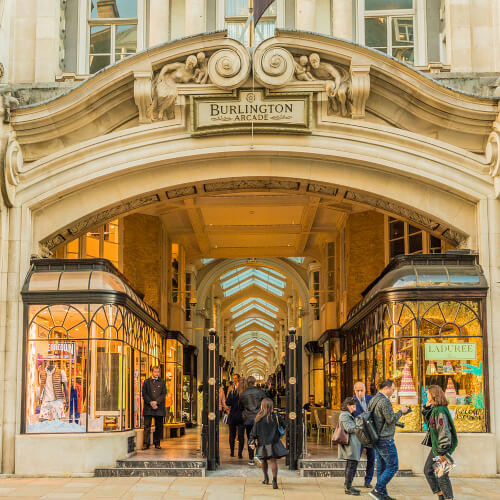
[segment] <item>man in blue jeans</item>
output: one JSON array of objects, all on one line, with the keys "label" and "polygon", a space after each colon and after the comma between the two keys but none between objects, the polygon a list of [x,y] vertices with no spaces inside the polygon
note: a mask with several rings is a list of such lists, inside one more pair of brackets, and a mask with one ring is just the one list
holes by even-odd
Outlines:
[{"label": "man in blue jeans", "polygon": [[370,492],[370,496],[376,500],[396,500],[388,495],[387,486],[398,471],[398,456],[396,447],[394,441],[395,427],[396,423],[403,415],[407,414],[410,410],[407,406],[402,406],[398,412],[394,413],[390,399],[395,390],[395,386],[393,380],[384,380],[379,387],[379,392],[373,397],[367,408],[372,411],[374,423],[380,438],[374,447],[377,461],[377,482],[375,488]]},{"label": "man in blue jeans", "polygon": [[[357,381],[354,385],[354,389],[356,404],[356,410],[351,414],[355,417],[368,410],[368,405],[373,397],[373,396],[366,394],[366,385],[361,381]],[[365,448],[367,461],[364,483],[365,488],[372,489],[371,483],[374,474],[375,462],[375,452],[373,448],[367,448],[361,447],[361,456]],[[359,462],[357,462],[358,466]]]}]

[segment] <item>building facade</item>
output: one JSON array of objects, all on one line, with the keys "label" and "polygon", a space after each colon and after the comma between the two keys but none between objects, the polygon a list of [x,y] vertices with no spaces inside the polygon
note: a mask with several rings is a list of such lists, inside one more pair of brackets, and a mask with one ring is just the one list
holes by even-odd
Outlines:
[{"label": "building facade", "polygon": [[[141,384],[153,365],[160,364],[169,389],[165,433],[199,423],[203,336],[214,327],[220,337],[221,379],[238,372],[282,385],[286,334],[292,328],[303,337],[303,389],[328,408],[336,409],[357,380],[364,380],[372,393],[382,378],[394,378],[398,389],[393,402],[415,407],[397,436],[403,465],[420,471],[425,455],[419,446],[425,429],[419,412],[428,384],[438,383],[446,390],[460,433],[459,462],[478,475],[498,473],[499,416],[494,405],[500,394],[496,365],[500,322],[500,132],[498,103],[500,95],[500,1],[413,0],[276,0],[253,28],[247,0],[79,0],[30,2],[0,1],[1,180],[0,225],[0,368],[1,472],[22,474],[90,472],[128,455],[141,440]],[[49,376],[55,394],[46,399]]]}]

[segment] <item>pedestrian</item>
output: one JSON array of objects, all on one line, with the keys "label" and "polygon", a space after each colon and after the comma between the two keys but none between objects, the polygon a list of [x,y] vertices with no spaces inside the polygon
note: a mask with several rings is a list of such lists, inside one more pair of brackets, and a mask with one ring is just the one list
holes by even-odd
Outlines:
[{"label": "pedestrian", "polygon": [[238,439],[238,458],[241,459],[243,458],[242,454],[244,446],[245,436],[245,428],[243,424],[242,410],[239,406],[239,396],[240,380],[240,376],[236,373],[233,377],[233,386],[228,392],[225,405],[229,408],[229,412],[227,422],[229,426],[229,436],[230,456],[234,458],[236,435]]},{"label": "pedestrian", "polygon": [[436,385],[429,385],[427,392],[427,401],[424,406],[422,414],[428,429],[426,437],[423,443],[431,447],[429,454],[424,467],[424,473],[431,489],[434,494],[438,495],[439,500],[445,500],[453,499],[453,491],[448,471],[439,478],[435,473],[434,469],[435,457],[444,464],[448,461],[446,456],[451,456],[457,446],[458,442],[457,433],[451,416],[448,407],[448,402],[441,387]]},{"label": "pedestrian", "polygon": [[227,409],[226,402],[226,397],[224,391],[224,387],[220,384],[219,391],[219,406],[220,418],[222,418]]},{"label": "pedestrian", "polygon": [[261,461],[262,470],[264,475],[263,484],[269,484],[268,464],[270,464],[273,478],[272,483],[274,489],[278,489],[277,479],[278,473],[278,464],[277,460],[287,455],[288,452],[281,441],[281,437],[280,428],[284,430],[285,424],[282,418],[276,413],[274,413],[274,402],[269,398],[265,397],[261,402],[259,411],[255,418],[255,422],[251,430],[250,437],[250,446],[252,450],[256,450],[256,455]]},{"label": "pedestrian", "polygon": [[403,405],[397,413],[394,412],[390,399],[396,388],[394,382],[388,379],[381,382],[378,393],[370,400],[368,408],[372,413],[375,427],[377,431],[379,439],[374,447],[377,464],[377,482],[375,488],[368,494],[376,500],[395,500],[387,494],[387,486],[398,471],[398,455],[394,440],[396,422],[404,415],[410,411],[409,407]]},{"label": "pedestrian", "polygon": [[[254,376],[249,376],[246,381],[248,387],[246,389],[239,397],[239,405],[242,410],[243,421],[248,442],[249,437],[257,415],[259,413],[261,402],[266,396],[263,391],[255,386],[256,380]],[[248,465],[254,465],[253,458],[254,460],[254,450],[248,445],[249,460]]]},{"label": "pedestrian", "polygon": [[339,426],[349,435],[349,440],[348,444],[338,444],[338,458],[346,460],[345,471],[345,493],[348,495],[360,496],[360,491],[352,486],[360,458],[362,447],[361,443],[354,432],[356,428],[354,414],[357,402],[354,397],[347,397],[341,405],[341,412],[339,418]]},{"label": "pedestrian", "polygon": [[143,412],[144,422],[144,429],[143,450],[149,449],[150,445],[151,426],[153,418],[155,422],[155,429],[153,437],[153,442],[156,449],[161,449],[160,443],[163,432],[163,420],[165,416],[165,400],[167,393],[166,385],[164,380],[160,378],[160,370],[159,366],[152,366],[152,376],[143,382],[142,395],[144,402]]},{"label": "pedestrian", "polygon": [[[356,404],[356,409],[353,415],[355,417],[366,411],[367,411],[369,402],[370,402],[373,396],[366,394],[366,385],[361,381],[359,381],[354,384],[354,389]],[[371,483],[373,478],[375,466],[375,452],[373,448],[365,448],[361,444],[361,456],[364,449],[366,452],[367,462],[364,483],[364,488],[372,489]],[[356,470],[359,463],[356,466]]]}]

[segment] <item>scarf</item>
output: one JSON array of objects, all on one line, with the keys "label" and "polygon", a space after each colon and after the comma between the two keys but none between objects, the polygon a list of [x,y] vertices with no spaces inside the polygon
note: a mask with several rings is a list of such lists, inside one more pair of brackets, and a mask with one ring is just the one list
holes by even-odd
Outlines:
[{"label": "scarf", "polygon": [[436,424],[438,421],[440,413],[448,420],[452,438],[452,442],[448,453],[452,454],[456,448],[458,444],[458,439],[456,430],[451,415],[447,406],[437,406],[432,408],[429,420],[429,428],[432,446],[432,451],[434,456],[438,456],[438,433],[436,428]]}]

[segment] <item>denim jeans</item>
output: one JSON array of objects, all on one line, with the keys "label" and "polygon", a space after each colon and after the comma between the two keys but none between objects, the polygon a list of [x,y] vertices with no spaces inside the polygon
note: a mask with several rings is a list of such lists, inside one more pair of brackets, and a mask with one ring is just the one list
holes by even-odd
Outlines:
[{"label": "denim jeans", "polygon": [[377,463],[377,481],[375,489],[378,493],[387,496],[387,485],[392,479],[398,471],[398,455],[394,440],[382,440],[377,442],[376,446],[374,447]]},{"label": "denim jeans", "polygon": [[431,489],[434,494],[441,492],[445,499],[453,499],[453,491],[448,472],[441,477],[437,478],[434,472],[433,465],[433,460],[434,456],[431,450],[425,464],[424,469],[424,473]]},{"label": "denim jeans", "polygon": [[[364,448],[364,446],[361,446],[360,458],[362,456],[363,450],[366,450],[367,461],[365,479],[364,481],[366,485],[370,484],[373,478],[375,466],[375,453],[374,448]],[[356,470],[359,463],[357,461]]]}]

